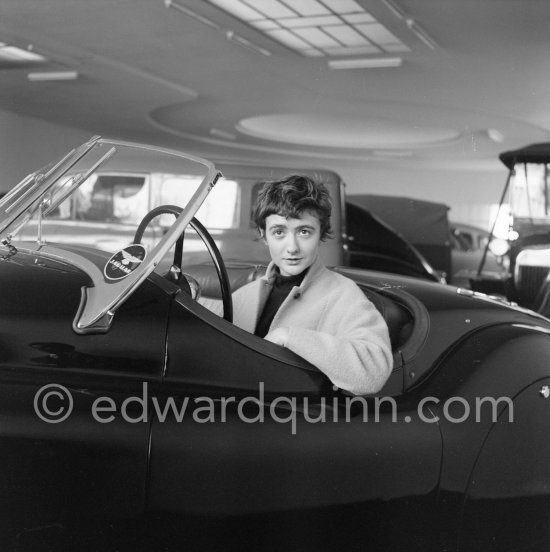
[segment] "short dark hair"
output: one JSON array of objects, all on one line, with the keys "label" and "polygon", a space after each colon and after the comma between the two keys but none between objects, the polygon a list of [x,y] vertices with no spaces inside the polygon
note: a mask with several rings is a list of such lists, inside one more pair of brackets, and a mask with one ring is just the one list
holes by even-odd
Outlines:
[{"label": "short dark hair", "polygon": [[265,232],[265,221],[267,217],[274,214],[289,218],[299,218],[303,212],[308,211],[317,216],[320,222],[320,228],[321,240],[325,240],[332,232],[330,220],[332,208],[329,192],[323,183],[317,181],[307,175],[293,174],[278,180],[265,182],[259,193],[253,213],[253,221],[260,233]]}]

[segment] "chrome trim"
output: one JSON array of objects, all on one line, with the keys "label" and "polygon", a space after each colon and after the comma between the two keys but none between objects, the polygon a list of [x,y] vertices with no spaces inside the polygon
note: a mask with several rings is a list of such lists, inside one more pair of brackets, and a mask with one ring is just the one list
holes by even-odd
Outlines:
[{"label": "chrome trim", "polygon": [[60,198],[56,202],[51,204],[43,213],[44,216],[48,216],[52,212],[73,192],[73,190],[79,186],[101,165],[106,161],[112,157],[116,152],[116,148],[112,147],[106,154],[93,164],[90,168],[85,174],[78,178],[74,181],[66,192],[60,195]]}]

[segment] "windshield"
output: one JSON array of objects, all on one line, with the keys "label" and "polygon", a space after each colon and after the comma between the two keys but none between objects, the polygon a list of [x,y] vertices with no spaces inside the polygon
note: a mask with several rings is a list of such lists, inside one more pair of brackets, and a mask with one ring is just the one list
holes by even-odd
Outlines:
[{"label": "windshield", "polygon": [[[200,208],[220,175],[211,163],[200,158],[175,151],[132,143],[94,138],[57,161],[28,176],[0,200],[0,260],[19,263],[18,252],[28,252],[53,261],[66,263],[82,270],[89,276],[90,284],[84,291],[81,305],[72,327],[79,332],[108,327],[114,311],[153,270],[168,258],[168,254],[177,239]],[[143,237],[140,245],[134,244],[134,236],[140,221],[154,208],[168,203],[184,209],[179,216],[161,215]],[[91,247],[105,251],[111,255],[83,255],[82,250],[69,245],[86,243],[85,234],[94,238]],[[166,182],[153,187],[153,175],[162,174]],[[88,231],[90,224],[94,224],[93,232]]]}]

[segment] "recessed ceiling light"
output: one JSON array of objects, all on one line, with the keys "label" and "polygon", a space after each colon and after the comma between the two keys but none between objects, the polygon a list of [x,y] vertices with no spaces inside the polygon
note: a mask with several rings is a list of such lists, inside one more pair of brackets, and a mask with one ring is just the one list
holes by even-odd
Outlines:
[{"label": "recessed ceiling light", "polygon": [[328,63],[329,68],[334,69],[356,69],[379,68],[383,68],[398,67],[402,65],[402,58],[398,57],[394,57],[392,58],[373,58],[351,59],[345,59],[329,60]]}]

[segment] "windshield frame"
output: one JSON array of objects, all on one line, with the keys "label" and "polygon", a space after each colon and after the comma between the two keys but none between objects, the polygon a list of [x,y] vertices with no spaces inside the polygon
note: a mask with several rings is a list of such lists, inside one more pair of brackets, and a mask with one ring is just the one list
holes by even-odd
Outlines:
[{"label": "windshield frame", "polygon": [[[81,146],[72,150],[55,164],[48,166],[45,172],[38,171],[28,176],[0,200],[0,250],[5,247],[9,254],[0,257],[0,261],[17,261],[17,251],[72,265],[81,270],[88,276],[90,283],[82,288],[81,301],[73,322],[73,330],[78,333],[104,333],[109,329],[115,312],[134,291],[151,273],[170,250],[189,223],[218,180],[222,175],[210,161],[197,156],[170,149],[125,141],[106,139],[96,136]],[[62,190],[61,200],[65,200],[81,183],[115,153],[117,147],[177,157],[202,166],[204,176],[180,214],[152,250],[145,252],[143,257],[124,278],[113,279],[106,277],[106,268],[110,261],[130,246],[113,254],[107,263],[91,260],[73,249],[54,246],[42,242],[39,223],[36,244],[26,242],[21,246],[12,244],[12,233],[29,221],[36,212],[43,213],[51,212],[60,202],[59,198],[52,202],[50,193],[72,167],[82,160],[95,147],[105,147],[107,151],[100,159],[92,162],[86,176],[70,184],[67,191]]]}]

